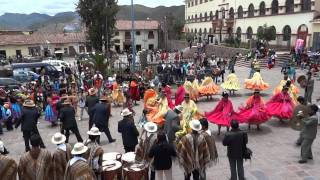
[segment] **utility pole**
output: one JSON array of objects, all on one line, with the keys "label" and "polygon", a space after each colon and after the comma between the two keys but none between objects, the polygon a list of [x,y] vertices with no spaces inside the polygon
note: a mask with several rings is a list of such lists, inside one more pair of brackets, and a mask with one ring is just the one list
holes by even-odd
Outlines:
[{"label": "utility pole", "polygon": [[135,69],[136,55],[135,39],[135,23],[134,25],[135,21],[134,12],[134,7],[133,0],[131,0],[131,14],[132,28],[131,32],[132,46],[132,69],[134,73]]}]

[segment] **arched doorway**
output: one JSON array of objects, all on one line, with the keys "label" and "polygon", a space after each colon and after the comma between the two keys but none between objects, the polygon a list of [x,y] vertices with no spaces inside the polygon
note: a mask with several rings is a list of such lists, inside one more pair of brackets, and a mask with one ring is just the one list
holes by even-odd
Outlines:
[{"label": "arched doorway", "polygon": [[297,34],[297,39],[301,39],[304,40],[304,47],[306,46],[307,42],[308,31],[308,27],[304,24],[303,24],[299,26]]},{"label": "arched doorway", "polygon": [[291,45],[291,27],[288,25],[286,25],[283,29],[283,41],[287,41],[287,47],[290,47]]}]

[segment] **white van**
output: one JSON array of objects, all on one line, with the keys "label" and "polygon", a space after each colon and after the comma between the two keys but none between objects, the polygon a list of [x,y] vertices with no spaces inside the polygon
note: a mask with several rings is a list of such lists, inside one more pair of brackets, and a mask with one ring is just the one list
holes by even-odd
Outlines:
[{"label": "white van", "polygon": [[44,60],[41,62],[46,63],[47,63],[53,66],[60,72],[62,71],[62,67],[66,67],[69,66],[69,63],[65,62],[66,61],[51,59],[53,60]]}]

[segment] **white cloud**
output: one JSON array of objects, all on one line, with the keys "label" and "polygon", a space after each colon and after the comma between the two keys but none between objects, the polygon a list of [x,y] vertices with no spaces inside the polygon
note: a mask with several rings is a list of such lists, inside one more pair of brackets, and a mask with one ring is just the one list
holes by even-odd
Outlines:
[{"label": "white cloud", "polygon": [[[7,12],[10,13],[26,13],[28,14],[36,12],[39,13],[45,13],[51,15],[53,15],[59,12],[71,11],[75,11],[75,4],[79,1],[77,0],[0,0],[0,15],[1,15]],[[162,5],[165,6],[179,5],[183,4],[183,0],[134,0],[135,5],[136,4],[140,4],[151,7],[154,7]],[[120,5],[127,5],[131,4],[131,0],[120,0],[118,1]]]}]

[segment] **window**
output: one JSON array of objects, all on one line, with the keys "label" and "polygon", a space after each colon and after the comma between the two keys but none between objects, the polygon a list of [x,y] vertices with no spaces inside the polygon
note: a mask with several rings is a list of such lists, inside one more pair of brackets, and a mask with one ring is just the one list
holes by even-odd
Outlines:
[{"label": "window", "polygon": [[154,39],[154,32],[153,31],[149,31],[148,34],[148,39]]},{"label": "window", "polygon": [[276,30],[275,26],[272,26],[270,27],[271,33],[273,36],[274,37],[270,40],[276,40]]},{"label": "window", "polygon": [[240,27],[238,27],[236,33],[237,38],[240,39],[241,39],[241,34],[242,32]]},{"label": "window", "polygon": [[272,3],[271,7],[272,11],[271,13],[274,14],[278,14],[279,10],[278,9],[279,5],[278,0],[273,0]]},{"label": "window", "polygon": [[263,0],[260,4],[259,11],[260,16],[267,14],[266,13],[266,8],[265,10],[266,6],[264,1]]},{"label": "window", "polygon": [[251,3],[248,8],[248,17],[254,17],[254,5]]},{"label": "window", "polygon": [[311,0],[301,0],[301,11],[311,11]]},{"label": "window", "polygon": [[234,19],[234,9],[232,8],[230,8],[229,13],[229,19]]},{"label": "window", "polygon": [[116,31],[115,34],[115,36],[119,36],[119,31]]},{"label": "window", "polygon": [[283,41],[290,41],[291,39],[291,30],[290,26],[286,25],[283,30]]},{"label": "window", "polygon": [[202,35],[202,29],[200,27],[199,31],[199,35]]},{"label": "window", "polygon": [[200,17],[198,18],[200,18],[200,22],[202,22],[202,13],[200,13]]},{"label": "window", "polygon": [[118,39],[114,39],[114,43],[115,43],[119,44],[120,42],[120,40]]},{"label": "window", "polygon": [[222,19],[225,19],[225,9],[223,8],[221,9]]},{"label": "window", "polygon": [[290,13],[294,12],[294,0],[286,0],[285,4],[286,8],[286,13]]},{"label": "window", "polygon": [[219,19],[219,12],[220,11],[216,10],[215,17],[216,20]]},{"label": "window", "polygon": [[205,12],[204,19],[205,23],[207,20],[207,15],[208,17],[207,12]]},{"label": "window", "polygon": [[125,34],[125,39],[131,39],[131,32],[130,31],[126,31]]},{"label": "window", "polygon": [[154,44],[149,44],[149,50],[154,50]]},{"label": "window", "polygon": [[253,31],[251,27],[248,27],[247,31],[246,35],[247,33],[247,39],[252,39]]},{"label": "window", "polygon": [[195,22],[199,21],[196,19],[198,18],[196,13],[195,18]]},{"label": "window", "polygon": [[210,15],[210,21],[214,20],[213,19],[213,12],[211,10]]},{"label": "window", "polygon": [[238,18],[243,18],[243,10],[242,6],[239,6],[238,9]]},{"label": "window", "polygon": [[64,54],[68,54],[68,48],[64,48]]},{"label": "window", "polygon": [[207,29],[205,27],[204,29],[204,33],[206,36],[207,32]]},{"label": "window", "polygon": [[191,22],[193,22],[194,18],[192,14],[191,18]]},{"label": "window", "polygon": [[202,1],[204,0],[200,0],[200,4],[202,4]]},{"label": "window", "polygon": [[141,35],[141,32],[140,31],[136,31],[136,35],[139,36]]},{"label": "window", "polygon": [[195,5],[198,5],[198,0],[195,0]]}]

